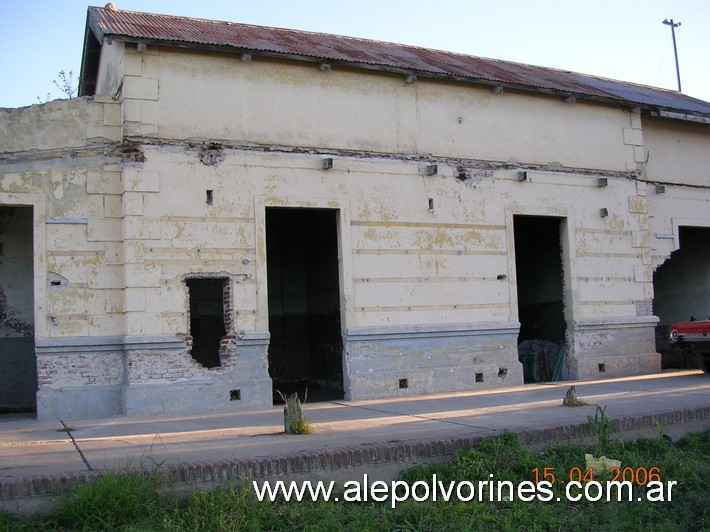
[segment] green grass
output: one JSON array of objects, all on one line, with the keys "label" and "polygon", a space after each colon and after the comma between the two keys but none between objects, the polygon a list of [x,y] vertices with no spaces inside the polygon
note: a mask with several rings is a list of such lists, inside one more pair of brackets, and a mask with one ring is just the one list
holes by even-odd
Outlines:
[{"label": "green grass", "polygon": [[[657,467],[662,481],[678,481],[671,502],[522,502],[405,502],[393,509],[386,503],[258,502],[250,485],[211,492],[194,491],[181,498],[170,496],[159,474],[111,473],[67,496],[59,507],[50,515],[22,518],[0,513],[0,530],[163,530],[167,531],[290,530],[604,530],[682,531],[710,529],[710,431],[691,435],[674,445],[660,437],[629,442],[609,441],[603,449],[598,444],[587,446],[551,446],[540,452],[529,452],[515,435],[507,434],[485,440],[475,449],[458,453],[444,465],[420,464],[403,471],[399,478],[411,483],[420,480],[430,482],[434,473],[441,482],[469,480],[475,482],[488,479],[492,473],[495,480],[509,480],[515,483],[534,480],[533,469],[552,468],[557,479],[565,479],[578,468],[584,470],[586,453],[622,460],[622,467],[645,468]],[[563,494],[558,487],[554,494]]]}]

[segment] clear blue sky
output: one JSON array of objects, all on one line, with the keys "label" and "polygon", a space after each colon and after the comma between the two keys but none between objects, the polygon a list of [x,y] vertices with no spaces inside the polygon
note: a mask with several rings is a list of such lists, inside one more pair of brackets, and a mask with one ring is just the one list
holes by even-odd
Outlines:
[{"label": "clear blue sky", "polygon": [[[592,3],[567,0],[242,0],[115,0],[118,9],[168,14],[282,27],[377,39],[568,70],[671,89],[677,88],[670,27],[661,23],[667,17],[683,23],[676,31],[683,93],[710,102],[710,0],[597,0]],[[0,107],[19,107],[60,95],[52,83],[60,70],[73,71],[75,80],[79,73],[87,5],[86,0],[0,0]]]}]

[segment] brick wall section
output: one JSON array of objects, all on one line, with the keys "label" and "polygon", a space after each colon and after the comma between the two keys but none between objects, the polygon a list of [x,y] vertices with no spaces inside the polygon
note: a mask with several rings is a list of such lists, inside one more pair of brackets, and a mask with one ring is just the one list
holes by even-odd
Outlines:
[{"label": "brick wall section", "polygon": [[228,367],[233,366],[236,362],[237,351],[236,336],[234,333],[234,312],[233,285],[230,279],[224,279],[223,292],[224,320],[226,335],[221,339],[220,346],[220,360],[223,367]]},{"label": "brick wall section", "polygon": [[226,368],[232,366],[236,363],[237,351],[237,342],[236,335],[232,334],[227,334],[221,339],[220,346],[220,360],[222,364],[222,367]]},{"label": "brick wall section", "polygon": [[[417,461],[452,456],[457,450],[473,448],[483,440],[485,436],[473,436],[342,447],[318,451],[307,451],[218,462],[202,461],[172,466],[164,470],[174,489],[180,489],[179,483],[186,484],[187,488],[203,487],[210,488],[222,483],[238,484],[250,479],[277,477],[284,481],[291,475],[320,471],[333,471],[374,466],[389,463],[401,463],[403,468]],[[49,498],[71,490],[94,479],[100,472],[89,472],[83,471],[66,474],[0,478],[0,508],[11,509],[13,504],[20,500]],[[655,426],[656,422],[669,425],[710,419],[710,406],[649,415],[624,417],[612,420],[613,427],[619,432],[636,430]],[[516,432],[525,444],[533,444],[565,441],[592,436],[593,432],[588,422]]]},{"label": "brick wall section", "polygon": [[50,385],[61,386],[86,385],[102,385],[121,384],[123,379],[123,373],[122,354],[112,353],[107,353],[99,355],[91,354],[84,355],[80,354],[72,355],[54,355],[38,357],[38,386]]},{"label": "brick wall section", "polygon": [[193,359],[189,352],[185,350],[176,351],[132,351],[127,354],[128,381],[132,383],[163,382],[174,382],[206,375],[209,371],[218,371],[224,368],[204,368],[200,363]]},{"label": "brick wall section", "polygon": [[226,279],[225,278],[223,288],[224,323],[226,332],[228,337],[233,332],[234,328],[234,307],[232,283],[230,279]]}]

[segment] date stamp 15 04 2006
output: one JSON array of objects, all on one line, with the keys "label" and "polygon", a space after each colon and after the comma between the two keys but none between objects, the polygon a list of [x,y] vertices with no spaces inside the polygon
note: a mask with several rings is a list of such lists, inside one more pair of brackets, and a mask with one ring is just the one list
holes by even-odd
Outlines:
[{"label": "date stamp 15 04 2006", "polygon": [[[536,467],[531,470],[536,485],[543,485],[549,488],[557,487],[564,491],[567,499],[573,501],[584,499],[591,501],[600,500],[617,500],[661,502],[667,502],[672,500],[672,490],[677,485],[677,481],[663,481],[660,468],[655,466],[648,467],[613,466],[599,475],[592,467],[584,468],[574,467],[566,471],[559,471],[554,467]],[[639,493],[637,488],[642,488],[643,492]]]}]

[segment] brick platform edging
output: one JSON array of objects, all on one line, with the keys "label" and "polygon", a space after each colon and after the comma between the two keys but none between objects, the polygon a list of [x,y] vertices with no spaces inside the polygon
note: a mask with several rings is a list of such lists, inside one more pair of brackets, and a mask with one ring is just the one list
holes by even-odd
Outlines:
[{"label": "brick platform edging", "polygon": [[[204,461],[167,466],[159,470],[172,485],[181,483],[195,486],[212,483],[239,483],[247,479],[254,479],[348,469],[388,463],[407,462],[450,456],[460,449],[471,449],[491,435],[478,436],[412,440],[396,443],[371,444],[314,451],[303,451],[279,455],[254,457],[216,462]],[[0,501],[7,501],[57,496],[99,477],[105,471],[82,471],[60,474],[0,478]],[[710,419],[710,406],[670,411],[648,415],[619,417],[610,420],[615,430],[622,432],[650,427],[658,423],[669,425]],[[518,435],[525,444],[537,444],[588,437],[594,435],[591,425],[587,422],[529,430],[509,431]],[[145,472],[154,472],[155,468],[146,468]]]}]

